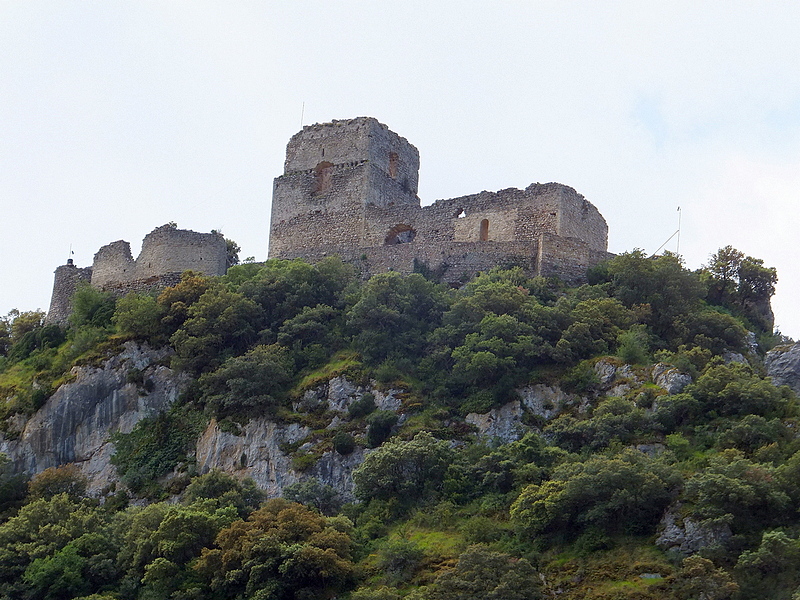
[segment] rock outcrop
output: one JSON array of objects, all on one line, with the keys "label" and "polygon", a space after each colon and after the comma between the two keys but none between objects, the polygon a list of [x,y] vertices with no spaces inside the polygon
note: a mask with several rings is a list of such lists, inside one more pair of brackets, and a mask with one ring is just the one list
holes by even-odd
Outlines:
[{"label": "rock outcrop", "polygon": [[671,365],[664,363],[658,363],[652,367],[652,379],[654,384],[666,390],[669,395],[681,393],[685,387],[690,384],[692,380],[690,375],[683,373]]},{"label": "rock outcrop", "polygon": [[661,532],[656,541],[656,545],[664,550],[670,550],[685,556],[693,554],[704,548],[722,546],[733,536],[730,528],[726,523],[712,524],[705,524],[681,515],[681,505],[677,503],[669,508],[662,518],[660,525]]},{"label": "rock outcrop", "polygon": [[777,347],[766,354],[765,364],[768,375],[775,386],[787,385],[796,393],[800,394],[800,342],[792,345],[785,345]]},{"label": "rock outcrop", "polygon": [[87,366],[73,367],[74,380],[61,386],[32,417],[21,423],[18,437],[14,439],[0,438],[0,451],[8,455],[15,470],[32,474],[38,473],[47,468],[72,463],[76,464],[89,481],[89,490],[95,493],[117,479],[116,472],[110,461],[114,449],[109,437],[116,432],[129,433],[139,420],[167,409],[177,398],[188,382],[188,378],[178,374],[162,364],[171,352],[167,349],[155,350],[144,344],[126,342],[121,353],[106,361],[102,367]]}]

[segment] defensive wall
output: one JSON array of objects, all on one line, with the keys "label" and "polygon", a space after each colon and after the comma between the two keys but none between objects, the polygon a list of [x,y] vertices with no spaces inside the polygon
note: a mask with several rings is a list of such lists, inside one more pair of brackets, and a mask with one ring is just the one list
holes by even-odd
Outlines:
[{"label": "defensive wall", "polygon": [[182,272],[189,270],[212,276],[223,275],[227,267],[227,249],[224,237],[218,233],[202,233],[179,229],[171,223],[157,228],[145,236],[137,259],[132,258],[130,243],[121,239],[104,246],[95,254],[92,267],[77,268],[71,260],[56,269],[53,292],[46,322],[64,324],[71,311],[70,300],[78,285],[84,281],[99,289],[121,295],[131,292],[150,292],[178,283]]},{"label": "defensive wall", "polygon": [[417,194],[419,154],[416,148],[373,118],[361,117],[305,127],[288,142],[284,174],[274,180],[269,254],[271,258],[302,258],[313,261],[335,254],[358,266],[365,277],[390,270],[408,273],[423,266],[440,273],[445,281],[456,284],[494,266],[521,266],[531,275],[558,276],[569,282],[581,282],[588,267],[611,256],[607,253],[607,224],[597,209],[574,189],[557,183],[533,184],[522,190],[514,188],[443,200],[423,207]]}]

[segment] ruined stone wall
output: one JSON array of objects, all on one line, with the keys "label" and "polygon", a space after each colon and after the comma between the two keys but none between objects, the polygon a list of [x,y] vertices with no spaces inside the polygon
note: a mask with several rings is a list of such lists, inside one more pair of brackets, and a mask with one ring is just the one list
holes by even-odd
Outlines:
[{"label": "ruined stone wall", "polygon": [[144,238],[141,251],[136,260],[132,258],[129,242],[120,240],[102,247],[95,255],[91,283],[101,289],[116,288],[122,285],[174,273],[190,270],[213,276],[224,274],[226,269],[227,250],[224,238],[220,233],[201,233],[178,229],[170,225],[164,225],[152,231]]},{"label": "ruined stone wall", "polygon": [[270,248],[271,256],[280,258],[295,253],[302,252],[306,247],[359,246],[363,235],[365,185],[369,168],[368,163],[362,162],[334,166],[330,175],[330,187],[325,191],[315,193],[315,175],[313,170],[296,172],[275,179],[271,220]]},{"label": "ruined stone wall", "polygon": [[136,261],[136,279],[144,279],[169,273],[180,273],[189,270],[212,276],[224,275],[227,267],[227,249],[224,237],[218,233],[203,233],[178,229],[166,224],[154,230],[144,238],[141,251]]},{"label": "ruined stone wall", "polygon": [[72,297],[81,282],[90,282],[92,275],[92,267],[79,268],[74,265],[71,258],[66,265],[59,266],[55,271],[54,284],[50,306],[45,319],[45,324],[65,325],[72,310]]},{"label": "ruined stone wall", "polygon": [[135,270],[136,264],[132,256],[129,242],[122,240],[118,240],[100,248],[94,257],[92,279],[92,284],[99,288],[107,284],[130,280],[135,278]]},{"label": "ruined stone wall", "polygon": [[330,252],[342,252],[348,248],[371,245],[365,238],[367,222],[364,213],[366,207],[419,206],[417,195],[419,157],[416,148],[371,117],[307,126],[289,141],[284,174],[274,180],[270,249],[272,257],[299,256],[315,248],[324,247]]},{"label": "ruined stone wall", "polygon": [[182,272],[189,270],[212,276],[224,275],[227,267],[227,247],[224,237],[217,233],[201,233],[178,229],[172,225],[165,225],[152,231],[144,238],[141,251],[136,260],[132,258],[130,244],[122,239],[102,247],[95,255],[92,267],[80,269],[71,264],[57,268],[50,308],[46,319],[48,323],[64,324],[72,310],[70,300],[79,282],[86,281],[95,287],[120,296],[131,292],[150,293],[178,283]]},{"label": "ruined stone wall", "polygon": [[562,185],[558,228],[556,233],[564,237],[572,237],[582,239],[594,250],[605,251],[607,247],[608,228],[606,222],[595,206],[571,188]]},{"label": "ruined stone wall", "polygon": [[585,280],[587,268],[614,256],[604,250],[595,250],[587,243],[577,238],[569,238],[546,233],[541,236],[536,263],[536,273],[545,277],[557,276],[569,283],[578,283]]},{"label": "ruined stone wall", "polygon": [[607,248],[607,225],[597,209],[570,187],[555,183],[533,184],[522,190],[514,188],[442,200],[422,208],[416,195],[419,157],[415,147],[372,118],[360,118],[306,127],[288,142],[285,174],[275,179],[270,246],[270,257],[316,260],[335,253],[357,265],[365,276],[388,270],[408,272],[422,263],[451,282],[497,265],[520,265],[532,274],[560,275],[571,282],[584,276],[586,267],[600,260]]},{"label": "ruined stone wall", "polygon": [[313,169],[324,161],[336,165],[352,162],[369,162],[389,177],[401,183],[412,194],[417,194],[418,186],[419,154],[416,148],[404,138],[389,130],[387,126],[370,117],[361,117],[347,120],[335,120],[331,122],[306,126],[291,138],[288,145],[284,170],[284,174]]}]

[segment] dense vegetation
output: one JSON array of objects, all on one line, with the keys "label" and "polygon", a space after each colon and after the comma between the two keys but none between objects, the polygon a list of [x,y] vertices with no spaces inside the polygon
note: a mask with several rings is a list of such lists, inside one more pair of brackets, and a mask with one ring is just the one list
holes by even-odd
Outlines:
[{"label": "dense vegetation", "polygon": [[[220,279],[186,273],[179,284],[156,294],[115,298],[87,286],[77,290],[69,328],[44,325],[42,313],[13,313],[0,322],[0,415],[6,435],[14,436],[13,415],[34,413],[69,375],[72,365],[103,361],[129,340],[174,349],[170,366],[191,375],[194,383],[169,412],[141,422],[130,434],[116,436],[115,465],[125,486],[87,498],[86,483],[73,466],[49,469],[28,481],[5,467],[0,474],[0,598],[276,599],[429,600],[570,598],[741,599],[800,597],[800,444],[797,438],[798,400],[788,388],[776,388],[763,377],[762,353],[785,339],[773,332],[769,302],[776,280],[775,271],[729,247],[714,254],[706,268],[691,273],[674,254],[652,258],[633,250],[591,270],[589,284],[569,289],[557,280],[529,279],[518,269],[492,270],[453,290],[419,273],[405,276],[390,271],[360,283],[351,267],[332,257],[313,266],[297,260],[238,264]],[[333,489],[312,478],[285,489],[285,498],[266,501],[252,482],[214,471],[198,477],[193,466],[193,442],[211,418],[233,433],[255,417],[307,424],[314,433],[290,448],[296,470],[306,469],[326,450],[346,455],[361,447],[374,448],[353,475],[357,503],[345,503]],[[482,439],[464,418],[517,400],[519,388],[541,382],[573,394],[554,418],[526,409],[527,434],[511,443]],[[302,405],[303,393],[340,374],[368,389],[403,389],[401,412],[378,410],[373,393],[364,393],[334,425],[324,407]],[[705,542],[684,550],[662,550],[654,543],[664,517],[691,525]],[[667,363],[692,376],[692,383],[672,396],[651,381],[653,363]],[[601,365],[628,375],[611,395],[599,376]],[[148,379],[133,371],[128,378],[147,394]]]}]

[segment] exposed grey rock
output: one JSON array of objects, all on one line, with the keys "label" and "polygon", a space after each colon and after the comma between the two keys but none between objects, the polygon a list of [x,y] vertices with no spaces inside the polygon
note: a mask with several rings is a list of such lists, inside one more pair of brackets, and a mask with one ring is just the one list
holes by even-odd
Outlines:
[{"label": "exposed grey rock", "polygon": [[241,430],[241,435],[237,435],[221,430],[216,420],[212,421],[197,441],[196,452],[197,467],[201,474],[214,469],[222,470],[238,478],[250,478],[271,497],[280,496],[284,487],[297,482],[300,478],[292,468],[291,458],[282,452],[280,446],[285,443],[293,443],[303,439],[312,431],[308,428],[295,423],[287,424],[278,424],[265,418],[256,418],[249,421]]},{"label": "exposed grey rock", "polygon": [[520,400],[515,400],[483,414],[477,413],[471,413],[466,416],[465,420],[477,428],[479,435],[486,438],[499,440],[506,443],[520,439],[524,434],[526,429],[521,420],[523,412]]},{"label": "exposed grey rock", "polygon": [[722,356],[723,361],[727,364],[735,363],[740,364],[749,364],[747,359],[740,353],[728,351],[725,351]]},{"label": "exposed grey rock", "polygon": [[[240,478],[250,477],[271,497],[281,496],[285,487],[311,477],[335,489],[343,501],[354,501],[352,472],[370,451],[358,447],[345,457],[334,451],[326,451],[305,473],[293,469],[292,458],[281,450],[282,445],[303,442],[297,449],[297,453],[314,453],[314,441],[303,441],[312,433],[310,428],[294,423],[277,423],[266,418],[256,418],[249,421],[238,435],[222,431],[216,421],[212,421],[197,442],[196,459],[201,474],[216,468]],[[328,428],[341,424],[351,403],[359,399],[368,392],[374,394],[376,406],[382,410],[399,410],[401,406],[400,390],[381,391],[376,389],[374,381],[370,387],[357,386],[344,376],[339,376],[305,393],[302,399],[295,404],[295,409],[310,409],[325,403],[326,409],[335,413]],[[401,415],[397,425],[401,424],[408,415]]]},{"label": "exposed grey rock", "polygon": [[616,359],[605,357],[596,362],[594,368],[600,383],[600,388],[607,396],[623,396],[632,389],[644,383],[636,374],[631,366],[626,364],[618,366]]},{"label": "exposed grey rock", "polygon": [[535,384],[518,390],[523,406],[533,413],[549,420],[558,415],[565,406],[574,402],[579,399],[576,397],[566,393],[557,386],[548,386],[540,384]]},{"label": "exposed grey rock", "polygon": [[690,375],[681,372],[676,368],[669,364],[660,362],[653,366],[651,376],[654,383],[667,391],[669,395],[680,393],[692,380]]},{"label": "exposed grey rock", "polygon": [[352,476],[353,471],[362,463],[364,459],[372,450],[358,447],[350,454],[343,456],[334,451],[325,452],[309,471],[308,476],[313,477],[335,489],[343,502],[352,502],[356,500],[353,493],[354,487]]},{"label": "exposed grey rock", "polygon": [[776,386],[787,385],[800,395],[800,342],[792,345],[785,345],[777,347],[770,351],[766,354],[765,363],[768,376]]},{"label": "exposed grey rock", "polygon": [[322,403],[327,403],[327,409],[335,412],[346,413],[353,402],[359,400],[364,394],[369,393],[373,394],[377,408],[381,410],[388,410],[397,411],[401,408],[402,402],[400,395],[404,392],[393,388],[383,392],[377,388],[377,382],[372,381],[369,387],[358,386],[352,382],[345,376],[338,376],[311,390],[307,390],[301,399],[293,405],[294,410],[310,410]]},{"label": "exposed grey rock", "polygon": [[595,372],[597,375],[601,386],[608,386],[616,377],[618,367],[616,363],[607,358],[602,358],[595,363],[594,368]]},{"label": "exposed grey rock", "polygon": [[688,517],[681,517],[680,512],[681,503],[676,503],[668,508],[661,520],[660,525],[662,531],[656,540],[656,545],[665,550],[677,551],[686,556],[693,554],[705,547],[723,546],[731,537],[732,533],[729,526],[723,523],[711,525],[700,523]]},{"label": "exposed grey rock", "polygon": [[757,356],[759,348],[755,333],[749,330],[747,333],[746,341],[748,348],[748,353],[752,356]]},{"label": "exposed grey rock", "polygon": [[[0,450],[8,455],[16,471],[36,474],[47,468],[74,462],[89,480],[89,493],[95,493],[117,479],[116,471],[110,463],[114,448],[109,439],[114,432],[129,433],[139,420],[167,409],[177,398],[188,382],[187,378],[160,364],[171,352],[167,349],[154,350],[145,344],[126,342],[121,353],[105,362],[102,367],[83,366],[73,368],[74,381],[63,385],[49,398],[41,409],[23,424],[18,438],[13,440],[0,437]],[[151,382],[152,388],[149,393],[128,382],[128,374],[133,369],[140,370],[145,381]]]}]

